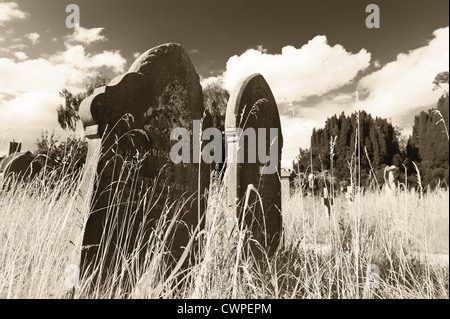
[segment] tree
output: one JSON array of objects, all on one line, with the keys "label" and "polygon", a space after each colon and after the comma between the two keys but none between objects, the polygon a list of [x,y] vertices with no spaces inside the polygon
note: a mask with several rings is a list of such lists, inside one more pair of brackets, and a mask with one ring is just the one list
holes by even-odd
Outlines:
[{"label": "tree", "polygon": [[81,102],[87,97],[91,95],[96,88],[106,85],[110,81],[107,77],[101,73],[96,73],[95,75],[90,77],[85,81],[84,86],[84,90],[80,93],[73,93],[65,88],[59,93],[64,100],[64,104],[60,104],[57,109],[58,121],[62,129],[67,130],[75,131],[77,123],[80,119],[78,112]]},{"label": "tree", "polygon": [[[333,138],[334,142],[333,154],[333,176],[341,181],[350,179],[349,163],[352,159],[354,164],[357,159],[358,153],[360,154],[361,170],[361,185],[368,183],[371,175],[371,164],[375,172],[380,171],[387,165],[400,165],[404,157],[400,149],[399,143],[398,139],[399,135],[397,131],[388,120],[378,117],[374,118],[368,113],[362,111],[358,113],[354,113],[347,117],[343,113],[338,116],[334,115],[326,120],[324,128],[314,129],[311,138],[312,155],[309,150],[301,149],[294,166],[295,171],[303,173],[307,171],[311,171],[311,163],[313,173],[322,172],[330,169],[331,160],[330,155],[330,145]],[[358,121],[359,120],[360,146],[359,153],[355,144],[358,128]],[[370,161],[370,165],[365,155],[366,151]]]},{"label": "tree", "polygon": [[80,169],[84,165],[86,158],[88,147],[86,142],[75,136],[68,136],[65,141],[59,141],[57,137],[55,137],[55,132],[43,131],[41,133],[41,137],[36,140],[36,149],[35,154],[40,155],[42,162],[50,161],[52,166],[65,167],[67,171],[75,171]]},{"label": "tree", "polygon": [[213,120],[213,125],[217,128],[224,132],[225,128],[225,119],[226,111],[228,100],[230,96],[229,92],[225,89],[222,80],[217,80],[217,81],[210,83],[203,89],[203,93],[205,109],[207,109],[211,115]]},{"label": "tree", "polygon": [[[441,72],[436,75],[434,80],[433,83],[436,86],[432,89],[435,90],[441,88],[441,85],[444,84],[449,84],[449,71],[443,71],[445,72]],[[448,95],[448,92],[447,93]]]},{"label": "tree", "polygon": [[225,145],[225,118],[228,100],[230,96],[229,92],[225,89],[222,81],[218,80],[209,84],[203,89],[203,93],[205,109],[209,112],[212,118],[212,123],[213,127],[218,128],[222,133],[222,164],[219,165],[221,170],[226,155],[224,147]]},{"label": "tree", "polygon": [[[449,148],[447,132],[449,121],[449,97],[447,92],[444,92],[437,104],[436,108],[430,109],[426,112],[422,112],[415,116],[412,134],[408,141],[406,153],[409,160],[415,162],[419,168],[423,185],[430,185],[433,187],[437,184],[439,180],[449,182]],[[438,77],[444,73],[447,73],[447,83],[448,81],[448,72],[441,72],[435,78],[445,79],[444,76]]]}]

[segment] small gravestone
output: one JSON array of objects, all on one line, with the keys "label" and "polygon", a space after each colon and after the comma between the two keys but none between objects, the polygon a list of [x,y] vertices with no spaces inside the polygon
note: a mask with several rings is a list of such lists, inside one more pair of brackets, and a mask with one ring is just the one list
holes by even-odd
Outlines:
[{"label": "small gravestone", "polygon": [[8,157],[4,158],[0,165],[0,172],[2,172],[5,180],[9,177],[13,177],[19,180],[30,180],[34,178],[40,171],[42,167],[36,160],[36,157],[30,152],[25,152],[19,153],[16,148]]},{"label": "small gravestone", "polygon": [[[386,193],[391,196],[396,195],[397,189],[394,173],[397,168],[394,164],[390,166],[386,166],[384,171],[385,187]],[[388,175],[388,178],[386,178],[386,175]]]},{"label": "small gravestone", "polygon": [[20,143],[18,143],[13,140],[13,142],[10,142],[9,153],[9,155],[11,155],[17,152],[18,153],[22,152],[21,151],[21,148],[22,144]]},{"label": "small gravestone", "polygon": [[288,203],[291,196],[290,185],[291,172],[289,170],[283,169],[281,172],[281,183],[282,205],[283,209],[286,209]]},{"label": "small gravestone", "polygon": [[277,105],[270,88],[261,74],[254,74],[241,81],[231,93],[227,108],[225,123],[227,164],[226,182],[228,207],[235,209],[240,228],[243,223],[251,231],[252,235],[271,255],[279,245],[282,233],[280,165],[283,142],[280,120]]},{"label": "small gravestone", "polygon": [[[136,263],[125,267],[123,262],[133,260],[142,265],[154,251],[150,252],[149,242],[155,243],[165,237],[164,231],[170,225],[170,234],[162,244],[167,246],[174,261],[178,261],[191,239],[204,224],[203,215],[206,207],[204,193],[209,186],[209,165],[197,162],[201,121],[204,107],[199,77],[186,52],[177,44],[170,43],[156,47],[144,53],[136,60],[127,73],[114,79],[107,86],[95,90],[93,95],[83,101],[80,108],[80,116],[86,128],[85,133],[89,145],[85,171],[86,189],[94,179],[91,211],[85,227],[81,256],[81,275],[89,275],[96,267],[98,271],[93,279],[103,281],[109,274],[122,272],[126,267],[135,267]],[[170,156],[171,148],[179,141],[171,139],[171,132],[178,128],[185,129],[190,138],[189,154],[190,162],[175,163]]]},{"label": "small gravestone", "polygon": [[311,195],[315,194],[314,193],[314,183],[315,177],[313,173],[310,173],[308,176],[308,186],[310,194]]},{"label": "small gravestone", "polygon": [[331,208],[333,204],[334,206],[334,201],[332,197],[330,197],[328,193],[328,189],[326,188],[324,188],[323,191],[323,203],[326,209],[326,212],[329,218],[331,218]]},{"label": "small gravestone", "polygon": [[353,202],[354,197],[353,190],[352,186],[350,185],[348,186],[347,187],[347,191],[346,189],[345,197],[349,203]]}]

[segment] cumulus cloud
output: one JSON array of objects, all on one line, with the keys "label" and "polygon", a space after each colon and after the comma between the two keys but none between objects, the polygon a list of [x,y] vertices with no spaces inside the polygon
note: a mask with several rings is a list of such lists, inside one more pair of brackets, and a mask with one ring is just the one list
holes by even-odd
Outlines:
[{"label": "cumulus cloud", "polygon": [[13,2],[1,2],[0,5],[0,26],[4,25],[5,22],[8,22],[17,19],[25,19],[27,16],[29,14],[20,10],[17,3]]},{"label": "cumulus cloud", "polygon": [[324,120],[335,112],[342,111],[349,108],[348,102],[354,100],[346,94],[318,99],[312,106],[308,97],[315,96],[322,96],[329,92],[343,87],[351,82],[359,72],[369,68],[371,61],[371,54],[362,48],[358,53],[347,52],[342,45],[329,45],[325,36],[316,36],[300,48],[289,46],[283,47],[280,54],[271,54],[261,45],[228,59],[225,72],[221,75],[202,79],[201,83],[204,87],[211,82],[222,80],[227,90],[232,90],[241,79],[253,73],[260,73],[264,76],[271,88],[279,107],[284,138],[284,143],[282,159],[282,167],[291,167],[292,160],[298,153],[299,147],[305,147],[309,146],[312,129],[321,125]]},{"label": "cumulus cloud", "polygon": [[281,163],[282,168],[288,168],[292,167],[292,161],[299,152],[300,146],[304,147],[310,143],[310,137],[312,133],[313,128],[317,127],[318,123],[312,120],[303,118],[294,118],[286,116],[281,116],[280,118],[282,126],[283,140],[282,158]]},{"label": "cumulus cloud", "polygon": [[126,61],[121,55],[119,51],[104,51],[100,53],[94,55],[85,53],[85,48],[81,45],[73,45],[75,46],[67,45],[65,51],[59,54],[53,56],[48,59],[54,63],[69,65],[76,69],[85,69],[102,67],[102,66],[111,68],[115,73],[123,72]]},{"label": "cumulus cloud", "polygon": [[[434,30],[431,39],[418,48],[398,55],[394,61],[383,65],[377,60],[371,61],[371,54],[362,48],[358,53],[347,52],[342,45],[329,46],[325,36],[317,36],[301,47],[286,46],[281,50],[281,54],[271,54],[261,46],[232,57],[228,60],[225,72],[221,76],[202,79],[202,86],[214,81],[222,80],[228,90],[232,90],[239,80],[253,73],[261,73],[267,80],[276,98],[281,116],[285,144],[283,151],[283,166],[289,166],[299,147],[309,147],[312,127],[322,127],[327,117],[343,112],[347,115],[358,109],[363,109],[374,115],[393,119],[393,125],[401,125],[405,132],[410,132],[414,116],[420,108],[434,106],[442,92],[433,91],[433,81],[436,74],[449,69],[449,27]],[[359,91],[361,99],[358,104],[355,100],[355,91]],[[359,79],[360,71],[372,72]]]},{"label": "cumulus cloud", "polygon": [[120,73],[124,72],[126,61],[121,55],[119,51],[106,51],[94,53],[87,52],[86,48],[82,45],[66,41],[64,50],[47,56],[31,59],[22,51],[10,51],[14,58],[0,58],[0,133],[7,142],[13,138],[22,141],[24,150],[33,150],[35,141],[40,135],[42,129],[54,129],[61,135],[65,134],[59,127],[57,120],[56,108],[62,102],[59,93],[64,87],[73,92],[79,92],[85,80],[101,68],[108,68],[115,73]]},{"label": "cumulus cloud", "polygon": [[9,47],[8,51],[13,50],[23,50],[29,47],[25,44],[21,43],[16,43],[10,46]]},{"label": "cumulus cloud", "polygon": [[[55,109],[61,101],[58,93],[51,93],[43,91],[32,91],[20,95],[6,103],[0,112],[1,116],[7,117],[14,120],[8,124],[10,126],[14,126],[14,124],[19,124],[31,125],[38,122],[41,127],[53,127],[58,125]],[[39,109],[39,113],[35,111]]]},{"label": "cumulus cloud", "polygon": [[14,53],[15,58],[21,61],[27,60],[28,58],[28,57],[24,52],[20,51]]},{"label": "cumulus cloud", "polygon": [[91,28],[91,29],[80,27],[76,27],[78,28],[74,28],[74,33],[66,37],[66,41],[73,43],[77,43],[88,44],[95,42],[101,41],[105,41],[106,40],[105,36],[101,35],[101,32],[105,29],[103,28]]},{"label": "cumulus cloud", "polygon": [[30,40],[33,45],[38,43],[40,36],[38,33],[34,32],[27,34],[26,37],[27,38]]},{"label": "cumulus cloud", "polygon": [[442,92],[433,91],[433,81],[435,76],[440,72],[449,70],[449,27],[438,29],[433,32],[433,38],[425,46],[397,55],[396,60],[387,64],[379,70],[368,75],[362,78],[359,83],[359,89],[369,95],[360,105],[366,110],[372,114],[385,117],[398,118],[414,109],[418,107],[429,106],[436,103]]},{"label": "cumulus cloud", "polygon": [[59,127],[55,110],[61,101],[58,93],[53,93],[42,91],[34,91],[25,93],[7,101],[0,102],[3,105],[0,108],[0,119],[5,119],[0,122],[0,134],[5,145],[0,146],[0,151],[7,152],[7,144],[10,140],[14,139],[23,143],[22,150],[34,150],[36,139],[40,137],[42,129],[54,129],[57,133],[64,134]]},{"label": "cumulus cloud", "polygon": [[205,88],[210,84],[221,81],[223,81],[223,77],[221,76],[218,76],[216,77],[201,78],[200,80],[200,83],[203,88]]},{"label": "cumulus cloud", "polygon": [[264,76],[271,87],[277,101],[300,101],[311,95],[321,95],[338,88],[348,83],[361,71],[370,66],[371,54],[362,48],[358,53],[354,54],[345,50],[343,46],[338,44],[333,46],[328,45],[326,36],[316,36],[300,48],[289,46],[282,47],[281,54],[270,54],[260,46],[256,49],[251,49],[240,55],[231,57],[227,62],[226,69],[222,76],[226,88],[230,90],[243,78],[253,73],[260,73]]},{"label": "cumulus cloud", "polygon": [[[17,95],[32,91],[40,91],[56,93],[63,88],[76,89],[87,78],[92,75],[95,70],[101,67],[111,68],[116,73],[123,72],[126,61],[118,51],[106,51],[96,54],[90,54],[85,52],[85,48],[79,45],[74,46],[67,46],[65,51],[57,53],[46,59],[42,58],[23,60],[25,61],[16,61],[12,59],[0,58],[0,93],[11,95]],[[17,57],[24,58],[23,54],[19,53]],[[45,81],[43,81],[43,76],[46,76]]]}]

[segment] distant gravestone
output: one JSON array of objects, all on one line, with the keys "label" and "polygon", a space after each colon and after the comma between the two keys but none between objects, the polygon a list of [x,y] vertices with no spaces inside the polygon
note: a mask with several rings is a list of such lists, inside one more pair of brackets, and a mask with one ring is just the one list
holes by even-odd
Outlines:
[{"label": "distant gravestone", "polygon": [[[386,166],[384,171],[385,187],[386,193],[391,196],[396,194],[397,190],[397,187],[395,179],[394,172],[397,168],[394,164],[390,166]],[[386,175],[388,175],[388,178],[386,178]]]},{"label": "distant gravestone", "polygon": [[22,152],[21,151],[21,148],[22,144],[20,143],[18,143],[13,140],[13,142],[10,142],[9,150],[9,154],[7,155],[11,155],[17,152],[18,153]]},{"label": "distant gravestone", "polygon": [[[269,253],[273,253],[279,245],[282,232],[280,168],[281,154],[283,143],[280,120],[277,105],[270,88],[261,74],[254,74],[241,81],[231,93],[227,108],[225,124],[227,155],[227,172],[226,181],[228,206],[235,208],[240,227],[242,222],[251,230],[253,239],[257,240]],[[249,189],[249,185],[253,185],[261,197]],[[251,192],[246,200],[247,189]],[[252,129],[256,136],[252,136]]]},{"label": "distant gravestone", "polygon": [[35,161],[35,156],[30,152],[17,153],[15,150],[12,154],[2,160],[0,164],[0,172],[2,172],[5,179],[13,176],[19,180],[30,180],[34,178],[40,171],[42,167],[39,162]]},{"label": "distant gravestone", "polygon": [[288,203],[291,196],[290,185],[291,171],[284,169],[281,172],[281,182],[282,206],[283,208],[287,207],[287,203]]},{"label": "distant gravestone", "polygon": [[348,187],[347,185],[347,190],[345,194],[345,197],[349,203],[352,202],[353,202],[354,198],[353,188],[350,184]]},{"label": "distant gravestone", "polygon": [[325,207],[325,210],[329,218],[331,218],[331,209],[334,204],[334,200],[333,197],[330,197],[328,192],[328,188],[324,188],[323,191],[323,203]]},{"label": "distant gravestone", "polygon": [[205,205],[204,191],[209,187],[209,165],[190,162],[175,164],[170,157],[171,148],[177,141],[170,140],[171,131],[176,128],[184,128],[191,134],[190,157],[195,158],[193,145],[199,140],[193,120],[200,120],[203,115],[203,97],[198,75],[187,54],[178,44],[171,43],[158,46],[144,53],[136,60],[127,73],[114,79],[107,86],[95,90],[93,94],[81,103],[80,116],[86,128],[85,135],[88,139],[88,153],[85,171],[85,193],[89,196],[88,184],[95,180],[93,190],[91,212],[86,224],[81,253],[81,274],[90,274],[95,266],[100,270],[94,278],[103,280],[117,269],[123,260],[138,255],[140,263],[149,255],[148,242],[164,235],[154,233],[163,230],[161,216],[168,211],[165,224],[169,225],[173,217],[176,222],[166,243],[175,262],[179,259],[198,225],[202,228]]}]

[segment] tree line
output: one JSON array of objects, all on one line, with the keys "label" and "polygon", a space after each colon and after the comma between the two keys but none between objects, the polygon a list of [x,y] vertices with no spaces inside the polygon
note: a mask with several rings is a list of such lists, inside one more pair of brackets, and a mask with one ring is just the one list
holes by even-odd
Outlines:
[{"label": "tree line", "polygon": [[[415,116],[412,134],[407,140],[403,138],[398,127],[394,127],[388,119],[373,116],[363,111],[347,116],[343,113],[329,117],[322,128],[314,129],[311,136],[311,147],[307,149],[300,148],[298,154],[293,163],[294,172],[306,175],[312,173],[316,175],[325,172],[331,175],[338,181],[349,181],[356,168],[360,168],[360,184],[368,187],[384,183],[384,167],[394,165],[398,168],[395,173],[398,180],[416,188],[418,183],[416,164],[420,172],[422,185],[434,187],[439,183],[449,183],[449,159],[448,128],[449,118],[448,91],[445,90],[436,107]],[[101,74],[97,74],[87,80],[81,93],[73,93],[66,89],[61,90],[60,94],[64,101],[57,109],[58,122],[63,129],[70,132],[75,132],[79,118],[78,113],[81,101],[92,93],[94,89],[109,82],[108,78]],[[74,161],[80,166],[84,163],[87,150],[86,142],[81,138],[71,137],[64,141],[58,141],[52,133],[44,132],[36,142],[37,154],[47,154],[51,157]],[[204,103],[213,120],[213,125],[224,131],[224,121],[229,94],[221,82],[215,82],[208,85],[203,89]],[[439,73],[434,79],[435,89],[439,89],[448,84],[448,71]]]},{"label": "tree line", "polygon": [[[380,186],[384,181],[384,167],[393,165],[397,167],[395,174],[397,180],[410,187],[427,186],[433,188],[437,186],[448,186],[449,180],[449,139],[448,134],[449,112],[449,98],[448,91],[444,91],[436,107],[415,116],[411,136],[405,140],[402,136],[398,127],[394,127],[388,119],[372,116],[364,111],[358,112],[345,117],[344,113],[330,117],[326,120],[324,128],[312,130],[310,149],[300,149],[299,153],[293,163],[293,167],[296,174],[302,173],[306,176],[312,173],[316,175],[320,172],[328,171],[338,181],[344,181],[349,182],[352,174],[360,167],[360,180],[361,186],[372,187]],[[433,82],[436,89],[448,83],[448,71],[439,73]]]}]

